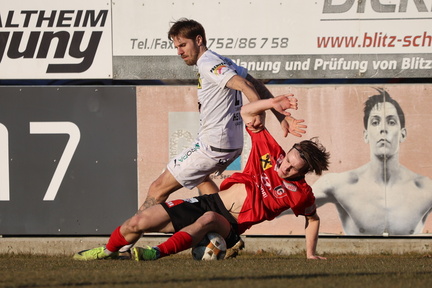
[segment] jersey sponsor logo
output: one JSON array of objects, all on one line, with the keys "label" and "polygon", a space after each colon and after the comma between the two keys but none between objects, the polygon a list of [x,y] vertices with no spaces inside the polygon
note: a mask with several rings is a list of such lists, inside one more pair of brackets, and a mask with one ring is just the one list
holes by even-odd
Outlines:
[{"label": "jersey sponsor logo", "polygon": [[267,198],[268,196],[266,191],[262,185],[260,185],[259,188],[263,197],[263,198]]},{"label": "jersey sponsor logo", "polygon": [[210,72],[216,74],[214,75],[219,75],[223,74],[223,69],[224,69],[228,67],[225,63],[221,63],[213,67],[210,71]]},{"label": "jersey sponsor logo", "polygon": [[295,184],[284,181],[283,180],[284,185],[288,190],[293,192],[297,192],[298,188]]},{"label": "jersey sponsor logo", "polygon": [[182,162],[189,158],[190,154],[191,155],[195,152],[200,149],[200,145],[197,143],[196,143],[194,148],[192,148],[185,153],[184,155],[179,158],[178,159],[179,162]]},{"label": "jersey sponsor logo", "polygon": [[271,164],[271,160],[270,155],[269,153],[266,154],[261,156],[260,159],[261,166],[264,171],[274,166]]},{"label": "jersey sponsor logo", "polygon": [[259,187],[263,197],[264,198],[268,197],[267,192],[265,191],[270,191],[272,189],[270,181],[268,177],[265,173],[262,173],[260,179],[261,179],[260,184],[261,184],[260,187]]},{"label": "jersey sponsor logo", "polygon": [[286,190],[282,186],[278,186],[274,188],[273,193],[274,197],[277,198],[282,198],[287,196]]}]

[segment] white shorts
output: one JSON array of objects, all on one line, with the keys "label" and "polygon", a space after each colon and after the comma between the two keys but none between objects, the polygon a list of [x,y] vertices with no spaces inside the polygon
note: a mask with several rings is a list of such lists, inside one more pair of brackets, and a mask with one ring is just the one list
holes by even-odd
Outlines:
[{"label": "white shorts", "polygon": [[221,174],[237,157],[241,155],[242,148],[236,149],[221,149],[206,145],[199,141],[195,141],[191,147],[184,150],[176,156],[168,163],[167,168],[178,182],[185,188],[192,189],[203,182],[207,176],[213,173]]}]

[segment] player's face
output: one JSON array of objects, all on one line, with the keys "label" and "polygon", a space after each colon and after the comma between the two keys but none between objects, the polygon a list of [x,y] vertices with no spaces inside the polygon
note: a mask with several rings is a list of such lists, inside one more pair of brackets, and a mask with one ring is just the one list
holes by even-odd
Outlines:
[{"label": "player's face", "polygon": [[405,139],[406,132],[405,129],[401,129],[401,126],[397,111],[393,104],[387,102],[376,104],[371,111],[368,121],[367,129],[365,132],[365,141],[369,143],[371,148],[371,152],[376,156],[381,157],[385,156],[390,157],[398,152],[400,143]]},{"label": "player's face", "polygon": [[295,149],[291,149],[286,155],[282,162],[280,164],[278,168],[278,176],[282,178],[293,178],[298,177],[304,174],[305,173],[300,172],[301,170],[306,164],[305,160],[301,157],[299,152]]},{"label": "player's face", "polygon": [[177,54],[181,56],[181,57],[185,62],[188,66],[196,65],[198,59],[200,55],[199,56],[200,51],[199,40],[194,40],[185,38],[178,36],[177,37],[173,37],[173,43],[175,47],[177,50]]}]

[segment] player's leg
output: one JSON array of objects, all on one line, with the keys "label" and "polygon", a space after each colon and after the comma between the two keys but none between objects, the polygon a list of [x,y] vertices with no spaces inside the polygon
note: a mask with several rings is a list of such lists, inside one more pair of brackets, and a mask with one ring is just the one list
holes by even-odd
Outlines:
[{"label": "player's leg", "polygon": [[124,236],[125,240],[131,243],[138,241],[142,234],[146,232],[160,232],[167,233],[174,232],[174,230],[170,217],[164,208],[160,205],[156,205],[142,211],[139,211],[133,216],[124,222],[120,227],[120,233]]},{"label": "player's leg", "polygon": [[169,195],[174,192],[183,187],[182,186],[171,173],[167,168],[155,181],[153,181],[149,188],[145,201],[141,206],[140,211],[160,203],[165,202]]},{"label": "player's leg", "polygon": [[211,211],[207,212],[191,225],[184,227],[181,231],[188,233],[192,237],[193,241],[192,242],[192,246],[198,244],[204,237],[207,233],[212,232],[218,233],[220,235],[225,238],[228,236],[231,230],[231,226],[228,220],[223,216],[215,212]]},{"label": "player's leg", "polygon": [[[201,147],[199,143],[194,143],[192,146],[184,150],[170,161],[167,165],[167,167],[163,172],[150,186],[145,201],[141,206],[139,210],[140,211],[144,210],[154,205],[162,203],[166,201],[170,194],[183,187],[190,189],[192,189],[202,182],[210,172],[207,172],[208,167],[213,170],[215,164],[208,165],[208,157],[200,151]],[[120,252],[128,254],[134,245],[134,242],[121,248]]]},{"label": "player's leg", "polygon": [[146,247],[148,248],[137,247],[133,248],[133,256],[135,260],[155,260],[159,258],[178,253],[187,249],[188,249],[197,244],[202,240],[207,233],[212,232],[216,232],[226,239],[231,231],[231,226],[227,219],[221,215],[215,212],[210,211],[205,213],[190,225],[185,227],[171,236],[168,240],[155,247]]},{"label": "player's leg", "polygon": [[169,216],[165,209],[160,205],[156,205],[142,211],[140,211],[132,217],[124,222],[121,226],[117,227],[112,233],[106,246],[99,247],[92,249],[82,251],[74,255],[73,259],[80,260],[114,259],[118,258],[119,253],[118,252],[123,246],[132,244],[138,241],[144,232],[175,232]]},{"label": "player's leg", "polygon": [[[158,204],[165,202],[169,195],[182,187],[182,186],[174,177],[169,170],[166,169],[150,186],[146,198],[144,202],[138,210],[141,211]],[[126,258],[130,256],[130,252],[131,248],[136,244],[132,242],[130,245],[126,245],[120,249],[121,255]]]},{"label": "player's leg", "polygon": [[180,153],[171,159],[163,173],[150,185],[145,202],[143,204],[139,209],[142,210],[154,205],[162,203],[166,201],[170,194],[183,187],[191,190],[204,181],[209,174],[214,172],[216,163],[207,155],[201,151],[205,148],[198,142],[195,142],[189,147],[185,149]]}]

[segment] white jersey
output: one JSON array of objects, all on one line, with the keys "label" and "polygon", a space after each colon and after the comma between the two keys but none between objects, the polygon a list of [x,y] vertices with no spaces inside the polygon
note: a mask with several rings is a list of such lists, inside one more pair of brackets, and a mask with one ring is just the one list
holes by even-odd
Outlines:
[{"label": "white jersey", "polygon": [[199,137],[204,144],[223,149],[237,149],[243,147],[243,122],[240,114],[240,110],[242,105],[242,96],[240,91],[227,88],[226,84],[233,76],[238,75],[244,78],[247,76],[247,69],[237,65],[230,59],[219,55],[212,51],[208,50],[197,60],[197,65],[199,74],[198,97],[200,112],[200,124]]}]

